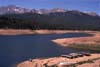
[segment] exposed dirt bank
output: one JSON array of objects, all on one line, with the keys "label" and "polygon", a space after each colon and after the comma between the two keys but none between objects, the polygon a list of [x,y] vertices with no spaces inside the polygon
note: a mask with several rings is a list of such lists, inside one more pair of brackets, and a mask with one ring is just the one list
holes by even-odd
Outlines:
[{"label": "exposed dirt bank", "polygon": [[33,34],[33,31],[31,30],[23,30],[19,29],[21,30],[15,29],[0,29],[0,35],[18,35],[29,34]]},{"label": "exposed dirt bank", "polygon": [[77,66],[80,67],[100,67],[100,59],[98,60],[93,61],[93,63],[87,63]]},{"label": "exposed dirt bank", "polygon": [[[63,57],[53,57],[53,58],[47,58],[47,59],[33,59],[32,62],[28,61],[23,62],[17,65],[17,67],[44,67],[44,64],[47,63],[48,66],[51,66],[60,63],[60,62],[81,62],[81,61],[86,61],[90,59],[98,58],[99,57],[100,58],[100,54],[92,54],[91,56],[88,57],[89,56],[79,57],[79,58],[75,58],[75,59],[68,59],[68,58],[63,58]],[[100,62],[100,60],[99,61],[96,61],[94,63],[92,63],[92,65],[94,65]],[[87,67],[87,66],[81,65],[79,67],[83,67],[84,66],[84,67]],[[89,62],[88,65],[89,65]],[[93,66],[90,66],[93,67]],[[87,63],[86,63],[87,64]],[[91,63],[90,63],[91,64]]]},{"label": "exposed dirt bank", "polygon": [[80,32],[80,33],[84,32],[89,33],[93,33],[97,31],[85,31],[71,30],[36,30],[22,29],[0,29],[0,35],[14,35],[27,34],[57,34],[70,33]]},{"label": "exposed dirt bank", "polygon": [[[87,37],[82,37],[70,38],[66,38],[51,40],[54,42],[58,44],[63,46],[67,46],[69,44],[92,44],[90,45],[94,44],[92,45],[96,44],[100,44],[100,32],[96,32],[95,30],[95,32],[91,31],[86,31],[88,32],[84,31],[89,34],[93,34],[93,36]],[[79,30],[78,32],[80,32]]]}]

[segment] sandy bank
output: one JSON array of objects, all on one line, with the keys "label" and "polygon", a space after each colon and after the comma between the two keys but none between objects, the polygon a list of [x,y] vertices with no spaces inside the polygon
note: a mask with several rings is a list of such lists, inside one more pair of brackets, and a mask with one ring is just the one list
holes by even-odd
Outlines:
[{"label": "sandy bank", "polygon": [[52,40],[54,42],[58,44],[63,46],[67,46],[69,44],[92,44],[90,45],[94,44],[92,45],[96,44],[100,44],[100,32],[94,32],[90,31],[92,32],[87,32],[85,33],[92,34],[94,35],[92,36],[87,37],[83,37],[69,38],[64,38]]},{"label": "sandy bank", "polygon": [[23,30],[19,29],[21,30],[15,29],[0,29],[0,35],[16,35],[29,34],[33,34],[33,31],[31,30]]},{"label": "sandy bank", "polygon": [[0,35],[14,35],[27,34],[57,34],[70,33],[80,32],[80,33],[84,32],[89,33],[91,33],[89,32],[93,33],[97,31],[85,31],[71,30],[36,30],[22,29],[0,29]]},{"label": "sandy bank", "polygon": [[87,63],[77,66],[80,67],[100,67],[100,59],[98,60],[93,61],[93,63]]},{"label": "sandy bank", "polygon": [[[44,67],[44,64],[47,63],[48,65],[49,66],[57,64],[61,62],[77,62],[86,61],[90,59],[98,58],[99,57],[100,59],[100,54],[92,54],[92,55],[88,57],[88,56],[81,57],[73,59],[71,59],[60,57],[56,57],[44,59],[33,59],[32,62],[28,61],[23,62],[17,65],[17,67]],[[95,62],[97,63],[93,63],[93,65],[100,62],[100,60],[98,61]],[[81,65],[78,67],[83,67]],[[88,66],[83,66],[86,67]],[[93,67],[92,65],[91,67]],[[89,64],[89,63],[88,62],[88,64]]]}]

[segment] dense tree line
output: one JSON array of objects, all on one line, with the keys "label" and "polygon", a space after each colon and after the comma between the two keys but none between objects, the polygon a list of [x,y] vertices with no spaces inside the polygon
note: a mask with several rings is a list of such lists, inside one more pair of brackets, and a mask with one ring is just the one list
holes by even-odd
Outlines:
[{"label": "dense tree line", "polygon": [[76,12],[72,12],[71,11],[63,13],[58,13],[42,14],[29,13],[21,14],[8,14],[0,16],[0,28],[5,28],[5,29],[9,28],[16,29],[55,29],[53,30],[59,29],[64,30],[62,29],[75,30],[100,30],[100,17],[98,16],[91,16],[84,13],[80,13],[80,14]]},{"label": "dense tree line", "polygon": [[0,28],[9,29],[9,28],[12,29],[34,29],[34,25],[33,27],[35,21],[28,20],[24,19],[19,19],[11,17],[1,16],[0,19]]}]

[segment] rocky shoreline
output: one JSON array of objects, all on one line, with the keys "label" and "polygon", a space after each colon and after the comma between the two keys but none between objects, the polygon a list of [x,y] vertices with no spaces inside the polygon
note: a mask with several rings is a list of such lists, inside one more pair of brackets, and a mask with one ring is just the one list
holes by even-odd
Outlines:
[{"label": "rocky shoreline", "polygon": [[[32,61],[29,60],[29,61],[25,61],[17,65],[17,67],[45,67],[44,64],[47,64],[48,66],[52,67],[53,65],[57,65],[58,63],[60,63],[60,62],[75,62],[78,63],[79,62],[87,61],[92,59],[95,59],[95,58],[100,58],[100,54],[93,54],[90,56],[79,57],[80,58],[68,59],[68,58],[63,58],[63,57],[52,57],[52,58],[47,58],[47,59],[40,58],[40,59],[32,59]],[[94,63],[93,62],[91,67],[93,67],[94,65],[99,65],[100,59],[94,60]],[[91,63],[85,63],[81,65],[78,65],[78,67],[87,67],[87,64],[89,65],[91,65]],[[96,66],[96,67],[99,67],[99,66]],[[95,61],[97,62],[95,63]],[[88,67],[90,67],[90,66],[88,66]],[[85,66],[84,65],[85,64]],[[95,64],[93,65],[93,64]]]}]

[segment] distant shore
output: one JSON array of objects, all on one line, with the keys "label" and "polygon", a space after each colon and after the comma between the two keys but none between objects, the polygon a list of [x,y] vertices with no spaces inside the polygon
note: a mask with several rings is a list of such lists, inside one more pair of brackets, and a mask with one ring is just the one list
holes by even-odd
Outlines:
[{"label": "distant shore", "polygon": [[17,35],[30,34],[60,34],[67,33],[71,32],[69,33],[80,32],[78,33],[83,32],[87,32],[85,33],[93,32],[91,33],[96,32],[98,31],[87,31],[73,30],[37,30],[23,29],[0,29],[0,35]]},{"label": "distant shore", "polygon": [[28,30],[27,28],[27,30],[19,29],[0,29],[0,35],[20,35],[29,34],[33,34],[33,31],[32,30]]},{"label": "distant shore", "polygon": [[84,37],[80,37],[68,38],[60,38],[62,39],[59,38],[51,41],[59,45],[63,46],[67,46],[71,44],[72,46],[71,47],[75,44],[86,44],[91,45],[89,46],[96,44],[94,45],[99,44],[100,44],[100,32],[98,31],[84,31],[80,30],[82,31],[78,30],[37,30],[23,29],[0,29],[0,35],[26,35],[39,34],[63,34],[67,33],[65,34],[70,33],[82,33],[91,34],[94,36],[90,36],[86,37],[88,36]]}]

